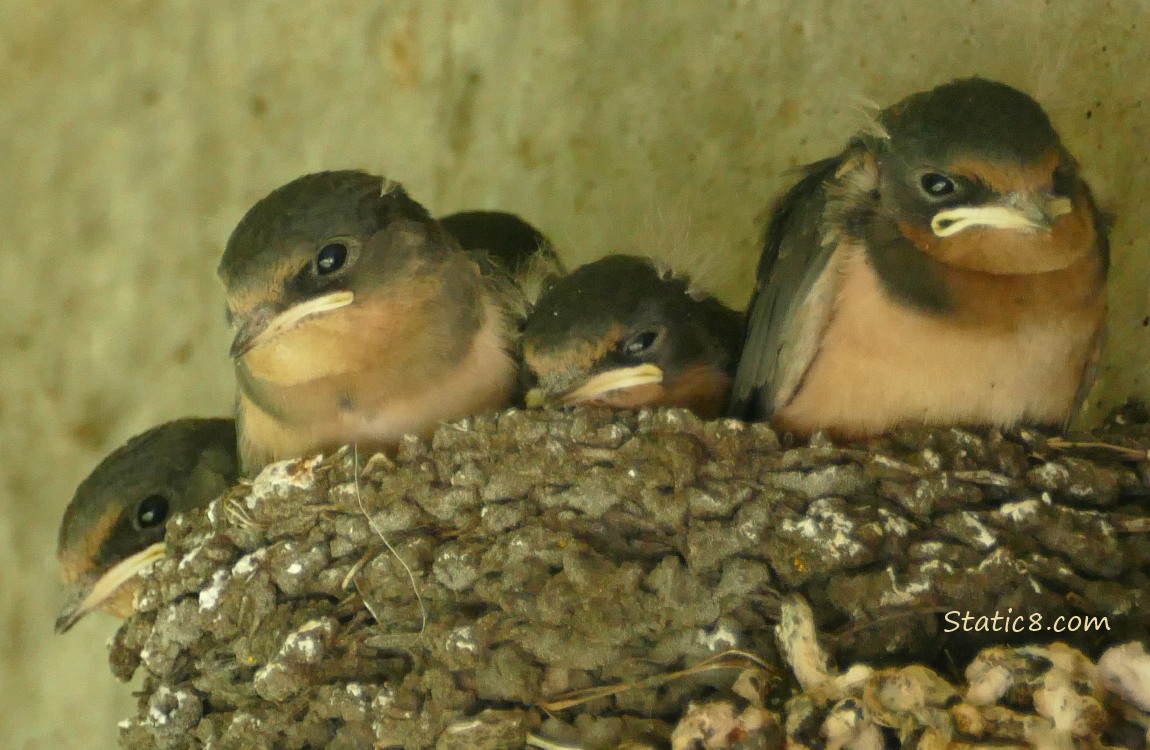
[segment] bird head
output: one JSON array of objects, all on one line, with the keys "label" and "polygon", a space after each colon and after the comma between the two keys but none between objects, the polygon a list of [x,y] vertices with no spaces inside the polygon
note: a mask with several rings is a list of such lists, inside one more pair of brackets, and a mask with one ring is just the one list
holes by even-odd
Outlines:
[{"label": "bird head", "polygon": [[[335,171],[305,175],[279,188],[251,207],[232,233],[217,270],[227,294],[228,317],[235,331],[231,356],[255,375],[273,380],[306,381],[348,367],[347,358],[379,354],[346,346],[352,329],[380,328],[377,340],[394,345],[396,337],[415,336],[445,298],[461,303],[454,308],[480,314],[466,305],[477,295],[478,269],[466,260],[456,240],[396,183],[358,171]],[[443,336],[444,343],[465,346],[467,338]],[[467,327],[455,319],[457,329]]]},{"label": "bird head", "polygon": [[[643,257],[614,255],[581,267],[554,284],[539,300],[527,322],[523,339],[525,366],[538,385],[528,393],[528,405],[591,403],[622,408],[662,405],[692,406],[724,397],[742,333],[740,316],[714,299],[690,287],[689,283]],[[710,392],[718,387],[724,394]]]},{"label": "bird head", "polygon": [[65,632],[90,611],[101,608],[122,617],[130,613],[137,575],[163,556],[166,521],[173,515],[207,505],[235,482],[238,476],[235,423],[229,419],[185,419],[166,423],[136,437],[107,456],[78,487],[64,515],[58,535],[57,556],[63,577],[72,591],[56,623],[57,632]]},{"label": "bird head", "polygon": [[1092,205],[1073,158],[1067,153],[1044,110],[1031,97],[1005,84],[977,78],[954,81],[910,96],[880,113],[880,136],[864,136],[878,171],[879,210],[896,222],[900,232],[921,250],[952,267],[997,274],[1043,273],[1068,267],[1091,251],[1093,236]]}]

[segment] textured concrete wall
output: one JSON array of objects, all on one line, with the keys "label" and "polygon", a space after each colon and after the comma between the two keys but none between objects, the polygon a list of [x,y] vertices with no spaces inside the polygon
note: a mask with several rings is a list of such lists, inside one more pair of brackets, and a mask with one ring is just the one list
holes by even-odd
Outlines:
[{"label": "textured concrete wall", "polygon": [[1115,213],[1111,343],[1100,393],[1109,401],[1150,391],[1145,375],[1150,123],[1150,2],[1130,0],[1005,0],[1001,2],[664,0],[489,0],[362,2],[174,2],[66,3],[59,0],[0,0],[0,300],[0,441],[0,723],[7,748],[111,748],[131,697],[107,674],[104,643],[115,623],[101,614],[57,638],[50,627],[61,600],[53,558],[56,524],[74,486],[105,451],[153,423],[180,415],[225,413],[231,399],[221,296],[213,270],[226,235],[248,205],[273,187],[308,170],[356,166],[385,172],[435,211],[494,206],[519,211],[553,234],[573,261],[628,247],[683,258],[684,247],[714,259],[710,279],[731,301],[745,301],[763,209],[789,179],[786,169],[835,151],[860,121],[863,100],[885,103],[952,77],[978,73],[1026,88],[1044,102],[1108,208]]}]

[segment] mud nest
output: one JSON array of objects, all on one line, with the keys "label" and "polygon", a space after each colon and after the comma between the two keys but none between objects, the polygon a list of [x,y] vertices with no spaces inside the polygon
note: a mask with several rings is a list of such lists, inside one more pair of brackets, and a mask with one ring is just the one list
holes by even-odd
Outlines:
[{"label": "mud nest", "polygon": [[[982,648],[1063,641],[1096,659],[1107,647],[1150,634],[1149,430],[1142,410],[1128,407],[1090,438],[1072,442],[1032,430],[911,429],[865,443],[837,445],[823,438],[788,447],[766,426],[730,421],[704,422],[678,409],[641,413],[509,411],[441,427],[429,445],[409,439],[394,458],[350,452],[275,464],[206,509],[169,524],[167,557],[143,578],[135,614],[111,642],[111,668],[122,680],[144,670],[138,715],[120,724],[126,748],[521,748],[529,735],[576,747],[608,748],[630,739],[664,744],[689,703],[720,695],[732,682],[728,670],[699,670],[668,680],[663,676],[735,650],[770,675],[762,705],[780,710],[796,688],[775,641],[783,599],[798,594],[808,601],[821,638],[840,664],[928,665],[953,679]],[[554,697],[618,682],[635,687],[565,706]],[[996,615],[1025,618],[1022,632],[1006,632]]]}]

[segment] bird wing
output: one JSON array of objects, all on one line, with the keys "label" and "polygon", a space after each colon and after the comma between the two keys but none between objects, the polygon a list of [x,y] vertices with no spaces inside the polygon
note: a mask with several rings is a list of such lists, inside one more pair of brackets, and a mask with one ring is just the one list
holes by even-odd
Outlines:
[{"label": "bird wing", "polygon": [[[1102,322],[1095,334],[1083,371],[1071,410],[1062,426],[1064,430],[1077,418],[1085,406],[1099,372],[1102,355],[1108,336],[1108,323],[1104,312]],[[1101,211],[1088,184],[1081,181],[1081,186],[1091,213],[1096,233],[1097,250],[1101,258],[1102,266],[1103,284],[1109,272],[1110,260],[1110,249],[1109,234],[1114,217]]]},{"label": "bird wing", "polygon": [[546,261],[558,266],[559,260],[552,243],[543,233],[529,223],[514,214],[498,211],[464,211],[441,217],[437,221],[457,239],[462,247],[472,254],[485,253],[495,265],[502,267],[514,277],[519,277],[529,272],[530,267]]},{"label": "bird wing", "polygon": [[765,235],[764,246],[758,269],[756,291],[748,309],[746,341],[733,386],[730,412],[735,416],[752,419],[767,419],[792,398],[816,353],[833,309],[836,283],[835,274],[826,272],[839,243],[829,232],[827,217],[829,184],[836,179],[848,156],[843,155],[809,165],[804,178],[788,191],[775,207]]},{"label": "bird wing", "polygon": [[535,227],[514,214],[498,211],[464,211],[441,217],[438,221],[460,244],[479,265],[484,276],[509,303],[516,316],[525,317],[545,288],[566,273],[551,241]]}]

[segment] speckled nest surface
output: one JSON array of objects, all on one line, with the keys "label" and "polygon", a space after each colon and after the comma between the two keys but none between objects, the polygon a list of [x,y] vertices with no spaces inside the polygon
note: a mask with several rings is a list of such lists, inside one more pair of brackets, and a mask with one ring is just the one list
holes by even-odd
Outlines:
[{"label": "speckled nest surface", "polygon": [[[144,669],[139,714],[120,725],[127,748],[519,748],[530,731],[589,748],[610,747],[630,737],[664,742],[689,701],[707,697],[721,681],[716,673],[703,673],[549,712],[539,706],[550,695],[675,671],[733,648],[780,667],[771,698],[780,706],[792,689],[772,633],[783,595],[799,593],[810,602],[819,630],[840,663],[929,664],[952,673],[981,647],[1062,640],[1096,657],[1105,647],[1150,634],[1150,476],[1145,459],[1150,433],[1140,409],[1127,409],[1090,439],[1109,446],[1069,446],[1037,431],[905,430],[872,442],[839,446],[823,439],[787,448],[767,426],[730,421],[704,422],[678,409],[639,413],[511,411],[443,426],[429,445],[410,439],[393,459],[350,452],[277,464],[207,509],[169,524],[169,555],[143,579],[135,615],[111,642],[112,669],[123,680]],[[989,616],[1003,614],[1106,617],[1106,629],[1093,632],[948,632],[947,611]]]}]

